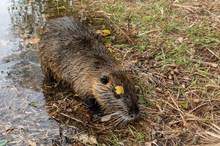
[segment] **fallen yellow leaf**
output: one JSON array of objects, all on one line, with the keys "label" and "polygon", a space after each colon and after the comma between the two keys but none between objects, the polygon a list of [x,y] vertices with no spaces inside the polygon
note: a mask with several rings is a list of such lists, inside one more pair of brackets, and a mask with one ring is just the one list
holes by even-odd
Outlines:
[{"label": "fallen yellow leaf", "polygon": [[115,90],[116,94],[124,94],[124,88],[121,86],[115,86]]},{"label": "fallen yellow leaf", "polygon": [[40,39],[34,38],[36,39],[32,39],[27,42],[30,44],[36,44],[40,42]]},{"label": "fallen yellow leaf", "polygon": [[105,30],[102,30],[102,36],[107,36],[111,34],[111,31],[107,29],[103,29]]}]

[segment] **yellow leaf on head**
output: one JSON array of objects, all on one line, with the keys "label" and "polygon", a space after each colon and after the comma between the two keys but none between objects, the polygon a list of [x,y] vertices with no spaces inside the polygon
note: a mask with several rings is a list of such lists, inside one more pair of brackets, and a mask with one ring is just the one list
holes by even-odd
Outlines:
[{"label": "yellow leaf on head", "polygon": [[121,86],[115,86],[115,90],[116,94],[124,94],[124,88]]}]

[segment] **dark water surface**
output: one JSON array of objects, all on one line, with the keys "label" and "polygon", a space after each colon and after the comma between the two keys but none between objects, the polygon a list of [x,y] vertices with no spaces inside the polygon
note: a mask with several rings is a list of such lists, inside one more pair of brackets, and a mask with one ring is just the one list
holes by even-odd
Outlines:
[{"label": "dark water surface", "polygon": [[44,96],[41,89],[43,77],[38,60],[37,53],[37,44],[30,41],[34,39],[39,39],[39,35],[42,29],[43,23],[44,25],[46,15],[41,13],[46,10],[48,3],[42,1],[10,0],[1,0],[0,3],[0,140],[7,140],[9,145],[27,145],[36,142],[39,144],[48,145],[52,145],[54,139],[58,136],[60,125],[49,116],[45,108],[44,109],[45,101]]}]

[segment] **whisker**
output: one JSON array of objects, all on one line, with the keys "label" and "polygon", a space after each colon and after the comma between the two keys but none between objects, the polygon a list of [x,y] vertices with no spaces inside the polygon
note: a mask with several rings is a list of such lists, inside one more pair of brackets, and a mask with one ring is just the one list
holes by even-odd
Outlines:
[{"label": "whisker", "polygon": [[113,124],[118,123],[119,120],[120,122],[121,118],[116,118],[114,122],[113,123]]},{"label": "whisker", "polygon": [[113,116],[122,114],[122,112],[118,111],[119,112],[115,112],[111,114]]},{"label": "whisker", "polygon": [[110,122],[112,122],[111,125],[114,126],[120,125],[123,121],[124,120],[122,114],[123,116],[123,112],[114,112],[116,113],[112,113],[112,114],[114,117],[112,121]]},{"label": "whisker", "polygon": [[117,123],[116,122],[115,126],[119,125],[123,122],[123,118],[119,117],[121,118],[117,118],[119,119]]}]

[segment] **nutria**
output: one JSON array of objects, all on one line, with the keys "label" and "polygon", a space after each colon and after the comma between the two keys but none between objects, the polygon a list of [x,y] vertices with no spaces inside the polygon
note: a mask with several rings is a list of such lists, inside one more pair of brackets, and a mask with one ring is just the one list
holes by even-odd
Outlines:
[{"label": "nutria", "polygon": [[46,77],[55,79],[63,82],[71,88],[77,95],[83,99],[95,99],[105,113],[112,115],[118,119],[118,121],[125,122],[132,121],[138,117],[140,110],[139,111],[138,98],[134,86],[127,76],[126,72],[122,70],[120,64],[116,60],[108,49],[103,46],[97,38],[97,34],[90,30],[87,25],[83,24],[79,19],[67,17],[53,19],[47,22],[44,28],[39,47],[39,56],[42,70]]}]

